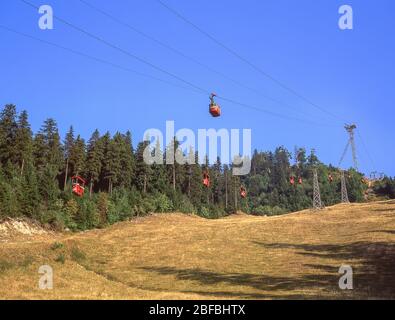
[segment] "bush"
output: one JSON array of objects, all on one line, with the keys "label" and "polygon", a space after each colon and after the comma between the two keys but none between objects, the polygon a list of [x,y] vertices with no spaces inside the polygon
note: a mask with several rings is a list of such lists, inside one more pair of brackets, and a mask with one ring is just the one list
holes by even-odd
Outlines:
[{"label": "bush", "polygon": [[87,198],[84,198],[80,200],[79,209],[76,219],[77,225],[79,229],[84,230],[95,228],[99,226],[100,224],[100,219],[99,215],[98,210],[94,201]]},{"label": "bush", "polygon": [[196,209],[192,203],[187,196],[182,196],[181,200],[179,203],[177,208],[175,209],[183,213],[196,213]]},{"label": "bush", "polygon": [[52,245],[51,246],[51,250],[57,251],[55,250],[62,249],[64,247],[63,243],[57,242],[56,242]]},{"label": "bush", "polygon": [[160,213],[171,212],[173,209],[173,204],[171,200],[164,194],[156,194],[158,195],[154,196],[155,211]]},{"label": "bush", "polygon": [[74,247],[73,249],[72,247],[71,255],[72,259],[77,262],[80,263],[86,260],[86,256],[84,252],[83,252],[78,248]]},{"label": "bush", "polygon": [[104,226],[107,222],[108,217],[107,217],[109,210],[109,202],[107,193],[100,192],[97,198],[97,209],[99,220],[99,226]]},{"label": "bush", "polygon": [[198,210],[198,212],[197,212],[199,216],[206,218],[209,218],[210,216],[210,210],[208,208],[204,207],[200,207]]},{"label": "bush", "polygon": [[142,201],[142,205],[143,215],[153,213],[156,211],[156,207],[155,198],[151,196],[146,196]]},{"label": "bush", "polygon": [[43,213],[41,214],[40,218],[40,222],[44,224],[48,224],[51,227],[57,231],[63,231],[67,225],[69,228],[72,223],[72,221],[68,219],[62,211],[48,210],[42,210]]},{"label": "bush", "polygon": [[75,218],[77,214],[79,211],[79,206],[76,200],[72,199],[68,200],[64,207],[64,210],[65,214],[71,218]]},{"label": "bush", "polygon": [[123,189],[115,191],[112,198],[109,203],[108,214],[108,222],[111,224],[115,223],[119,221],[124,221],[133,216],[133,212],[132,207],[130,203],[130,199],[129,195],[127,191]]},{"label": "bush", "polygon": [[65,263],[66,259],[64,254],[62,253],[63,254],[59,254],[57,258],[56,257],[55,262],[57,262],[63,264]]}]

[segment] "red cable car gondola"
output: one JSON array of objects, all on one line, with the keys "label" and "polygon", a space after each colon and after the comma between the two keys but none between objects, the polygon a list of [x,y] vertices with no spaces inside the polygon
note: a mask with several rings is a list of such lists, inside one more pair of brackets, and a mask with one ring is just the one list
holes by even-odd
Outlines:
[{"label": "red cable car gondola", "polygon": [[79,197],[83,197],[85,190],[86,181],[81,177],[79,176],[73,176],[72,179],[72,193]]},{"label": "red cable car gondola", "polygon": [[209,188],[211,183],[210,182],[210,177],[208,171],[206,170],[203,174],[203,185],[208,188]]},{"label": "red cable car gondola", "polygon": [[295,178],[296,177],[292,176],[290,178],[290,184],[293,185],[295,184]]},{"label": "red cable car gondola", "polygon": [[217,95],[214,93],[213,92],[210,96],[210,103],[209,110],[210,114],[214,117],[220,117],[221,115],[221,109],[219,105],[215,103],[214,98]]},{"label": "red cable car gondola", "polygon": [[241,186],[243,187],[240,187],[240,195],[242,199],[243,197],[243,199],[247,197],[247,192],[245,188],[246,187]]}]

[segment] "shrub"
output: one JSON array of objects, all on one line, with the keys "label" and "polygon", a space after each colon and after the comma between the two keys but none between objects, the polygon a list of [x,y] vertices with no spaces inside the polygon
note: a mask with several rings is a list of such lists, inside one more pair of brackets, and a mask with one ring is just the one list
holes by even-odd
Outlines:
[{"label": "shrub", "polygon": [[133,216],[133,212],[132,207],[130,203],[129,195],[127,191],[123,189],[115,191],[112,198],[109,203],[108,214],[108,223],[112,224],[119,221],[124,221]]},{"label": "shrub", "polygon": [[183,213],[196,213],[196,209],[192,203],[187,196],[182,196],[182,197],[178,204],[178,207],[176,208],[175,209]]},{"label": "shrub", "polygon": [[99,220],[99,226],[104,226],[107,222],[108,217],[107,217],[109,210],[109,202],[107,193],[100,192],[97,198],[97,209]]},{"label": "shrub", "polygon": [[79,263],[84,262],[82,261],[86,260],[86,256],[84,252],[82,252],[79,248],[73,247],[75,248],[72,248],[71,256],[73,260]]},{"label": "shrub", "polygon": [[51,250],[54,250],[55,251],[59,249],[61,249],[65,246],[63,244],[59,242],[55,242],[52,246],[51,244]]},{"label": "shrub", "polygon": [[95,228],[99,226],[100,224],[100,219],[98,211],[96,205],[94,201],[87,198],[85,198],[80,200],[79,213],[78,211],[76,222],[77,220],[77,225],[79,229],[84,230]]},{"label": "shrub", "polygon": [[53,210],[46,210],[42,209],[42,213],[40,216],[40,222],[44,224],[47,224],[51,227],[57,231],[63,231],[66,226],[68,226],[69,222],[70,222],[64,214],[64,213],[60,211],[60,212]]},{"label": "shrub", "polygon": [[64,207],[64,211],[68,217],[75,218],[77,214],[79,211],[79,206],[76,200],[72,199],[69,199],[71,200],[68,200]]},{"label": "shrub", "polygon": [[204,207],[200,207],[198,210],[198,215],[205,218],[209,218],[210,216],[210,210],[208,208]]},{"label": "shrub", "polygon": [[62,263],[60,264],[64,264],[66,260],[65,256],[62,252],[61,254],[59,254],[57,258],[56,257],[55,262]]},{"label": "shrub", "polygon": [[14,267],[15,266],[14,264],[9,262],[5,260],[0,260],[0,271],[1,273]]},{"label": "shrub", "polygon": [[173,209],[173,204],[171,200],[164,194],[157,194],[154,198],[155,211],[160,213],[171,212]]}]

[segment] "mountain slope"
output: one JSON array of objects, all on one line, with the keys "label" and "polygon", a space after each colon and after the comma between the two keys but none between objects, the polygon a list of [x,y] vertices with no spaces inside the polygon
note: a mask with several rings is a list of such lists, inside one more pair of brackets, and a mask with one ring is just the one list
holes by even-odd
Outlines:
[{"label": "mountain slope", "polygon": [[[365,204],[338,205],[319,212],[305,211],[277,217],[260,217],[237,215],[218,220],[209,220],[181,214],[171,214],[155,215],[117,224],[106,229],[70,235],[29,236],[22,239],[11,239],[2,243],[0,250],[0,298],[5,299],[19,298],[36,299],[259,299],[293,299],[312,298],[327,299],[350,298],[395,298],[395,274],[393,266],[395,259],[395,201]],[[46,264],[54,269],[54,289],[49,291],[38,290],[38,267]],[[341,291],[338,286],[340,265],[353,266],[354,276],[354,291]]]}]

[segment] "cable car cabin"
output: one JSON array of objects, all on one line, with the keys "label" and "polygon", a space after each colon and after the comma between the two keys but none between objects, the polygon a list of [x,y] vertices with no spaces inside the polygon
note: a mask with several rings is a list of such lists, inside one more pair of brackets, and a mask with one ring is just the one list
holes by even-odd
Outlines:
[{"label": "cable car cabin", "polygon": [[330,173],[328,176],[328,180],[331,184],[334,180],[333,177]]},{"label": "cable car cabin", "polygon": [[295,177],[291,176],[290,179],[290,183],[291,185],[295,185]]},{"label": "cable car cabin", "polygon": [[83,197],[85,190],[86,181],[82,178],[79,176],[76,176],[72,177],[72,190],[73,194],[79,197]]},{"label": "cable car cabin", "polygon": [[302,177],[299,177],[298,180],[298,184],[301,185],[303,184],[303,180]]},{"label": "cable car cabin", "polygon": [[247,197],[247,192],[245,188],[243,187],[241,187],[240,190],[240,195],[242,199],[243,197],[243,199]]},{"label": "cable car cabin", "polygon": [[214,98],[217,95],[214,93],[212,93],[210,97],[210,103],[209,110],[210,114],[214,117],[220,117],[221,115],[221,109],[219,105],[215,103]]},{"label": "cable car cabin", "polygon": [[210,180],[210,176],[209,176],[208,172],[205,172],[203,175],[203,185],[207,188],[209,188],[211,184]]}]

